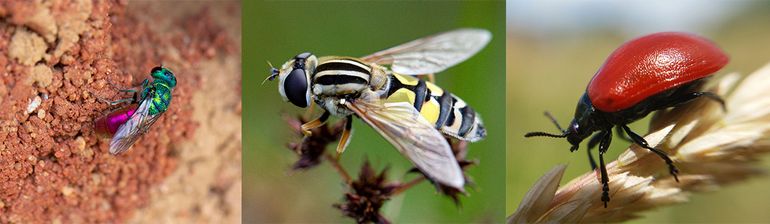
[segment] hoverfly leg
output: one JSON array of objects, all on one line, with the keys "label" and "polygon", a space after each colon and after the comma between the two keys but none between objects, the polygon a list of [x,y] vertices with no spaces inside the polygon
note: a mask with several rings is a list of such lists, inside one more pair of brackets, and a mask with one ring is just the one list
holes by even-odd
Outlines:
[{"label": "hoverfly leg", "polygon": [[433,73],[425,75],[427,76],[429,82],[434,83],[435,83],[435,77]]},{"label": "hoverfly leg", "polygon": [[321,126],[322,125],[327,121],[331,113],[327,111],[323,111],[325,112],[319,117],[314,120],[313,120],[302,125],[301,124],[301,129],[303,133],[305,136],[309,136],[312,134],[311,130]]},{"label": "hoverfly leg", "polygon": [[609,194],[609,178],[604,159],[604,155],[608,149],[611,142],[612,136],[611,131],[604,131],[601,133],[603,137],[599,146],[599,154],[600,166],[602,189],[602,194],[601,199],[604,204],[605,209],[610,199]]},{"label": "hoverfly leg", "polygon": [[670,173],[675,179],[678,183],[679,181],[677,174],[680,172],[673,163],[672,159],[667,155],[667,153],[660,150],[652,147],[647,143],[645,139],[640,136],[632,131],[627,126],[623,125],[622,127],[632,140],[636,144],[657,154],[660,158],[664,160],[668,166]]},{"label": "hoverfly leg", "polygon": [[311,100],[307,110],[306,111],[304,115],[304,117],[309,117],[313,114],[314,110],[314,106],[316,105],[314,100]]},{"label": "hoverfly leg", "polygon": [[343,153],[350,142],[352,134],[352,116],[348,116],[344,119],[346,119],[344,128],[340,140],[336,149],[337,154],[337,158],[339,158],[342,153]]}]

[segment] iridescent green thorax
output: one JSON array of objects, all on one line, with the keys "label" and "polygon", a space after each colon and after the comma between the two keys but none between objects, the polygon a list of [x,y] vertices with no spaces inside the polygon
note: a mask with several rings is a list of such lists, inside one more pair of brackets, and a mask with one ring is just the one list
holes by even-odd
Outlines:
[{"label": "iridescent green thorax", "polygon": [[143,101],[149,98],[151,104],[149,107],[149,115],[156,115],[165,112],[170,104],[172,97],[172,91],[176,84],[176,80],[174,74],[166,68],[157,67],[152,70],[151,75],[154,79],[152,83],[148,83],[145,79],[141,96],[142,101]]}]

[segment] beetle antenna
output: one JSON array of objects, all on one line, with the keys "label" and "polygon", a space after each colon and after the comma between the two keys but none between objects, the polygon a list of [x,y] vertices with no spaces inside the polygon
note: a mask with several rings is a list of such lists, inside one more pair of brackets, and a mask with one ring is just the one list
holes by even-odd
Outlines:
[{"label": "beetle antenna", "polygon": [[266,81],[270,80],[271,81],[275,79],[279,74],[279,70],[274,67],[268,60],[267,63],[269,65],[271,74],[264,80],[263,81],[261,84],[262,86]]},{"label": "beetle antenna", "polygon": [[556,119],[550,112],[546,111],[544,113],[545,116],[549,118],[549,119],[559,130],[560,131],[564,132],[564,129],[560,126],[558,121]]},{"label": "beetle antenna", "polygon": [[560,135],[543,132],[530,132],[526,134],[525,135],[524,137],[545,137],[560,138],[564,138],[568,136],[566,134],[562,134]]}]

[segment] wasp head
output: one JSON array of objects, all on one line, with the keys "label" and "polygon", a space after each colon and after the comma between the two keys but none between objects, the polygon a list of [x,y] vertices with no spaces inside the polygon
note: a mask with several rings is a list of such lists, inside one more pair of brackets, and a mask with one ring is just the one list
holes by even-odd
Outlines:
[{"label": "wasp head", "polygon": [[171,88],[175,87],[175,86],[177,82],[174,74],[167,68],[161,66],[157,67],[156,67],[151,70],[151,75],[155,80],[159,80],[167,84]]}]

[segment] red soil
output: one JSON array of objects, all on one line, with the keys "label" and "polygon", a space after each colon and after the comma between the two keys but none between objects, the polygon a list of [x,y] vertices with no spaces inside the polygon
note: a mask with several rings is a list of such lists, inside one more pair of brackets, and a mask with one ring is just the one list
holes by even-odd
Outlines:
[{"label": "red soil", "polygon": [[[193,147],[177,147],[183,142],[192,140],[200,121],[193,119],[194,110],[201,108],[192,102],[199,86],[206,84],[199,63],[240,54],[237,45],[220,24],[215,22],[210,11],[194,7],[183,7],[166,4],[165,11],[149,4],[127,6],[123,1],[62,0],[44,1],[4,1],[0,2],[0,223],[27,223],[54,222],[74,223],[127,221],[138,208],[151,204],[150,193],[182,164],[179,154]],[[127,153],[117,156],[108,153],[109,139],[99,138],[93,131],[93,120],[115,108],[104,103],[98,99],[114,100],[130,96],[116,91],[136,85],[149,76],[149,69],[160,64],[169,67],[177,76],[178,84],[173,94],[173,101],[169,109]],[[229,79],[238,79],[237,73]]]}]

